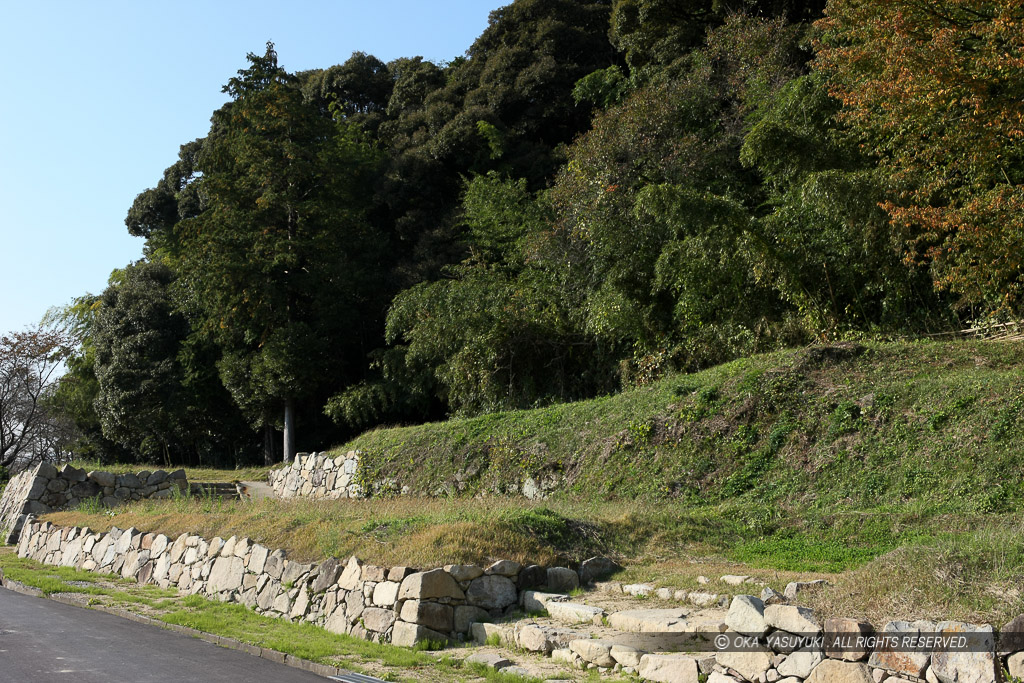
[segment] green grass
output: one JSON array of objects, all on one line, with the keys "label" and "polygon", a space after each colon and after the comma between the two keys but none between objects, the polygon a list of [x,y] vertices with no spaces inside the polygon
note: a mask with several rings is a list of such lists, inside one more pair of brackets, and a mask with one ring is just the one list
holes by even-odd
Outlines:
[{"label": "green grass", "polygon": [[[145,501],[116,510],[114,517],[64,512],[50,518],[60,523],[144,528],[174,536],[185,531],[211,536],[244,535],[303,560],[354,555],[375,564],[433,567],[449,563],[487,563],[500,558],[551,565],[576,562],[598,553],[614,556],[629,568],[621,578],[695,590],[697,573],[754,573],[781,589],[787,580],[820,576],[859,582],[846,588],[851,599],[831,606],[871,613],[876,604],[908,618],[930,613],[998,620],[1017,599],[992,598],[1024,578],[1024,550],[1018,540],[1024,499],[1024,343],[959,341],[951,342],[876,343],[784,351],[736,361],[695,374],[669,376],[649,386],[589,401],[367,433],[336,450],[361,449],[364,484],[385,477],[434,497],[388,496],[362,501]],[[516,490],[526,478],[557,480],[559,490],[543,502],[496,494]],[[881,577],[897,558],[910,566],[896,568],[902,584]],[[971,572],[949,573],[961,565]]]},{"label": "green grass", "polygon": [[107,598],[105,602],[118,605],[142,605],[157,609],[170,606],[169,600],[178,596],[177,590],[163,589],[153,585],[139,585],[135,581],[127,580],[115,575],[80,571],[72,568],[42,565],[26,558],[20,558],[10,552],[0,556],[0,565],[6,577],[37,588],[46,595],[61,593],[81,594]]},{"label": "green grass", "polygon": [[217,602],[193,595],[183,599],[181,608],[158,617],[163,621],[237,639],[256,646],[269,648],[321,663],[332,663],[341,652],[348,659],[359,661],[380,661],[387,666],[410,670],[437,665],[436,658],[408,649],[373,643],[341,634],[334,634],[310,624],[298,624],[259,615],[241,605]]},{"label": "green grass", "polygon": [[361,476],[366,485],[388,477],[419,492],[470,495],[517,490],[527,478],[557,480],[560,490],[586,499],[680,501],[695,506],[738,499],[779,504],[799,503],[822,509],[875,507],[917,501],[951,512],[1005,512],[1019,509],[1024,499],[1024,470],[1017,445],[1024,436],[1024,344],[1017,342],[959,341],[955,342],[883,343],[786,351],[738,360],[695,374],[670,376],[652,385],[593,400],[424,425],[371,431],[335,450],[362,450]]}]

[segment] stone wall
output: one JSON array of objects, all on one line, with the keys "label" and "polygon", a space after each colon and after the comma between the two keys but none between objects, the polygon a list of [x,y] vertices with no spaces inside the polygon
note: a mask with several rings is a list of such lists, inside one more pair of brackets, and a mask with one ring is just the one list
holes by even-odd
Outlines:
[{"label": "stone wall", "polygon": [[[301,497],[334,499],[343,498],[359,498],[367,495],[390,494],[409,494],[410,488],[393,479],[377,479],[367,482],[359,475],[360,451],[350,451],[342,456],[332,456],[328,453],[298,454],[290,466],[270,471],[268,481],[278,497],[285,498]],[[522,495],[529,499],[542,499],[561,486],[561,480],[552,474],[537,479],[528,477],[493,492],[510,495]],[[469,472],[464,471],[457,474],[452,482],[436,490],[417,493],[443,496],[464,492],[467,481],[478,475],[479,471],[471,468]]]},{"label": "stone wall", "polygon": [[0,530],[6,530],[6,543],[15,543],[27,515],[37,515],[74,506],[87,499],[98,497],[105,506],[112,507],[129,501],[147,498],[167,498],[172,496],[174,489],[189,490],[184,469],[169,473],[162,470],[120,474],[98,471],[87,471],[66,465],[59,471],[51,464],[44,462],[12,478],[0,498]]},{"label": "stone wall", "polygon": [[210,539],[184,534],[173,540],[163,535],[114,528],[108,533],[95,533],[87,528],[63,527],[33,520],[24,527],[17,554],[48,564],[111,573],[224,601],[241,603],[263,615],[316,624],[334,632],[408,647],[420,641],[456,641],[465,639],[473,623],[498,618],[519,606],[522,593],[544,586],[556,590],[570,590],[580,584],[577,572],[564,568],[524,567],[513,561],[499,561],[486,568],[468,565],[451,565],[426,571],[405,567],[383,567],[368,565],[353,557],[343,564],[332,558],[315,565],[289,560],[283,550],[272,550],[244,538]]},{"label": "stone wall", "polygon": [[[998,631],[988,624],[979,625],[955,621],[888,621],[879,631],[868,621],[849,618],[819,619],[811,609],[791,604],[783,596],[769,589],[759,596],[735,595],[724,622],[688,630],[683,619],[677,620],[676,628],[662,627],[663,633],[638,633],[632,646],[619,637],[614,640],[566,637],[555,644],[550,656],[578,668],[603,668],[638,674],[643,680],[679,683],[830,683],[1002,683],[1004,670],[1019,680],[1024,673],[1024,616],[1017,617]],[[513,633],[499,625],[474,625],[477,642],[489,636],[522,647],[537,639],[528,627]],[[638,610],[611,615],[610,622],[658,620],[658,613],[672,610]],[[665,643],[670,636],[678,646],[688,641],[699,655],[666,652],[645,644],[645,634],[651,642]],[[637,631],[628,625],[622,630]]]},{"label": "stone wall", "polygon": [[285,498],[301,497],[334,499],[362,497],[363,492],[356,478],[359,462],[359,451],[350,451],[346,455],[333,457],[326,453],[298,454],[290,466],[269,471],[268,482],[278,497]]},{"label": "stone wall", "polygon": [[[687,621],[687,613],[678,609],[641,609],[605,614],[603,609],[565,601],[573,588],[618,567],[602,557],[586,561],[577,571],[500,561],[489,566],[451,565],[426,571],[368,565],[353,557],[343,564],[331,558],[315,565],[289,560],[281,550],[272,550],[243,538],[211,539],[185,534],[173,540],[164,535],[117,529],[105,533],[29,520],[22,535],[17,554],[45,563],[104,572],[248,606],[263,615],[320,625],[330,631],[405,646],[425,641],[497,640],[517,649],[544,654],[569,666],[637,674],[644,680],[681,683],[1001,683],[1004,669],[1018,679],[1024,676],[1024,615],[999,628],[953,621],[889,621],[880,630],[864,620],[836,618],[820,620],[811,609],[790,603],[800,586],[784,595],[767,588],[760,595],[735,595],[711,622]],[[571,628],[545,626],[528,619],[515,623],[490,623],[518,608],[531,612],[545,611]],[[609,638],[591,636],[592,627],[612,632]],[[905,648],[908,639],[924,639],[920,646]],[[608,591],[613,582],[597,586]]]}]

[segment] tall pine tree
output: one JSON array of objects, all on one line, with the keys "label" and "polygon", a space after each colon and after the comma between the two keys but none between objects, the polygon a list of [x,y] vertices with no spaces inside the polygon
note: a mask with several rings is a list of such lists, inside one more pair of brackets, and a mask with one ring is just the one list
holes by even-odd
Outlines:
[{"label": "tall pine tree", "polygon": [[378,290],[372,279],[385,245],[379,235],[372,234],[364,217],[367,179],[376,157],[354,128],[335,121],[305,102],[295,77],[280,68],[271,42],[263,56],[248,54],[249,65],[223,88],[233,99],[213,115],[211,131],[197,157],[198,193],[203,204],[198,215],[176,223],[174,240],[183,291],[190,295],[201,319],[200,331],[209,335],[221,346],[220,377],[253,422],[269,431],[283,409],[285,460],[290,460],[295,450],[295,403],[317,391],[325,382],[337,387],[350,379],[352,360],[362,365],[361,336],[369,294]]}]

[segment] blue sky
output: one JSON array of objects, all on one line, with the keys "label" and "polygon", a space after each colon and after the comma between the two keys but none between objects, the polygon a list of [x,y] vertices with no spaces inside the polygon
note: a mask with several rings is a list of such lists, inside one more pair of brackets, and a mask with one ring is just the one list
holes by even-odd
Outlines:
[{"label": "blue sky", "polygon": [[221,0],[162,2],[150,1],[0,0],[0,38],[7,65],[0,93],[0,334],[37,323],[49,307],[67,303],[78,294],[102,292],[111,271],[141,257],[142,240],[129,236],[122,221],[136,194],[156,183],[165,168],[175,161],[179,145],[206,134],[211,113],[225,101],[221,86],[244,65],[246,52],[262,53],[267,40],[274,40],[281,65],[290,71],[327,67],[345,61],[354,50],[370,53],[383,60],[419,55],[438,62],[460,56],[487,25],[488,12],[512,0],[338,0],[278,2]]}]

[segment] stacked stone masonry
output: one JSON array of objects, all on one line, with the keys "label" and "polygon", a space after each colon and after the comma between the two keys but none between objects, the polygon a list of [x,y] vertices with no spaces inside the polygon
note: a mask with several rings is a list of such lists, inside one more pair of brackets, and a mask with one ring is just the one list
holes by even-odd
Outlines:
[{"label": "stacked stone masonry", "polygon": [[[364,564],[354,557],[342,564],[332,558],[315,565],[290,561],[282,550],[271,550],[244,538],[211,539],[185,534],[173,540],[163,535],[116,529],[103,533],[30,520],[22,535],[17,554],[45,563],[105,572],[224,601],[239,602],[264,615],[320,625],[330,631],[407,647],[421,641],[461,641],[469,634],[480,643],[497,641],[522,650],[539,653],[578,668],[635,674],[646,681],[698,683],[1001,683],[1003,669],[1016,678],[1024,677],[1024,615],[996,630],[992,626],[953,622],[887,622],[879,632],[871,623],[855,619],[818,619],[811,609],[791,603],[807,584],[788,586],[785,596],[766,587],[760,595],[734,595],[724,618],[707,623],[689,620],[685,609],[647,609],[605,614],[603,610],[570,601],[565,594],[617,567],[602,557],[583,563],[578,571],[499,561],[488,567],[453,565],[427,571]],[[963,651],[937,644],[912,651],[892,651],[855,645],[859,638],[922,636],[967,636],[975,645]],[[565,628],[540,625],[528,619],[514,623],[493,623],[517,609],[527,612],[546,611],[569,625]],[[718,635],[743,645],[688,655],[645,644],[673,642],[675,649],[707,650],[708,639],[718,646]],[[617,628],[617,636],[599,640],[591,636],[587,625]],[[502,657],[479,655],[499,669],[512,664]],[[605,591],[612,585],[622,592],[645,584],[624,585],[596,583]],[[685,648],[686,643],[703,643],[703,647]]]},{"label": "stacked stone masonry", "polygon": [[359,461],[359,451],[350,451],[346,455],[333,457],[328,454],[298,454],[290,466],[280,469],[269,471],[268,482],[278,497],[285,498],[301,497],[334,499],[345,498],[359,498],[364,494],[356,478]]},{"label": "stacked stone masonry", "polygon": [[48,522],[30,521],[21,536],[17,554],[48,564],[114,574],[228,602],[237,602],[267,616],[320,625],[332,632],[407,646],[423,641],[442,642],[464,640],[474,622],[498,619],[519,605],[521,592],[547,586],[549,582],[566,581],[561,571],[507,561],[497,562],[487,568],[468,565],[453,565],[420,572],[408,567],[382,567],[365,564],[353,557],[343,564],[332,558],[315,565],[289,560],[283,550],[272,550],[246,539],[206,539],[186,533],[173,540],[164,535],[114,528],[108,533],[95,533],[85,528],[55,526]]},{"label": "stacked stone masonry", "polygon": [[[452,481],[435,490],[416,492],[392,477],[365,481],[359,475],[360,451],[350,451],[343,455],[333,456],[329,453],[298,454],[290,466],[269,471],[268,482],[279,498],[359,498],[366,495],[424,493],[439,496],[465,492],[468,486],[467,482],[480,474],[479,468],[473,467],[455,474]],[[520,494],[529,499],[544,499],[562,484],[560,477],[550,474],[539,478],[528,477],[501,490],[494,489],[494,493],[513,495]]]},{"label": "stacked stone masonry", "polygon": [[170,473],[162,470],[117,474],[101,471],[86,471],[66,464],[59,472],[52,464],[44,462],[15,476],[7,485],[0,500],[0,529],[7,530],[6,543],[15,543],[26,517],[72,507],[88,499],[99,498],[102,504],[109,507],[146,498],[155,499],[172,497],[175,490],[188,491],[188,484],[184,470],[180,469]]},{"label": "stacked stone masonry", "polygon": [[[1024,616],[1019,616],[997,631],[991,626],[952,621],[889,621],[878,631],[868,621],[845,618],[818,619],[811,609],[789,603],[791,599],[766,587],[761,596],[739,595],[733,597],[725,620],[720,623],[687,623],[684,611],[676,609],[650,609],[619,612],[603,619],[621,630],[641,632],[636,640],[620,636],[605,640],[588,637],[586,631],[544,628],[528,624],[508,625],[478,624],[473,627],[475,641],[482,643],[490,639],[530,651],[547,651],[552,658],[577,668],[637,674],[642,680],[678,683],[852,683],[1002,683],[1004,671],[1019,681],[1024,674]],[[667,635],[679,650],[685,650],[687,641],[695,644],[693,650],[706,650],[711,642],[717,651],[689,654],[644,649],[643,642],[664,642]],[[864,643],[893,644],[872,649]]]}]

